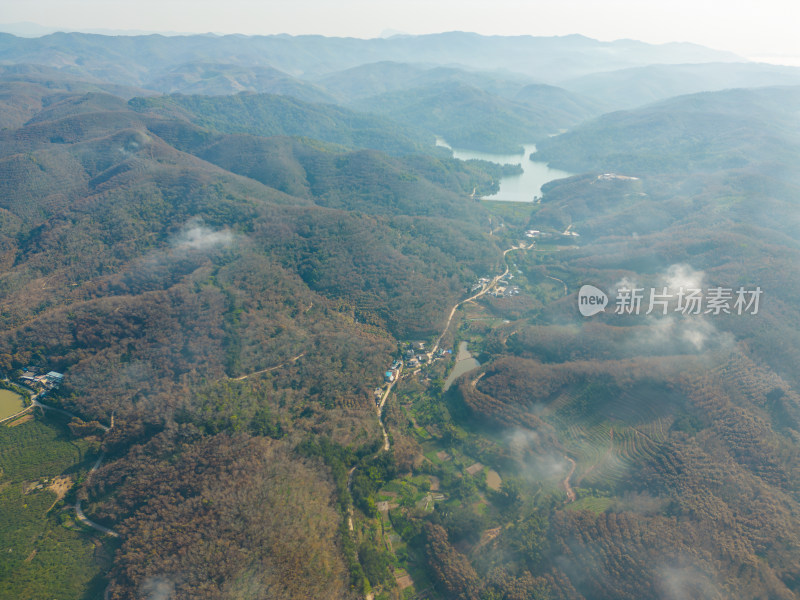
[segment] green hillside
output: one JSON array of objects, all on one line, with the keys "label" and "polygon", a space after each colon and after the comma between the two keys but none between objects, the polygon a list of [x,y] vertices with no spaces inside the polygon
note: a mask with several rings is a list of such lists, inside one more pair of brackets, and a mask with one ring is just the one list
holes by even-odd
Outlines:
[{"label": "green hillside", "polygon": [[[800,350],[799,87],[729,89],[668,98],[635,109],[601,114],[619,91],[588,95],[538,82],[543,72],[593,85],[631,80],[631,100],[696,84],[706,72],[710,87],[729,77],[750,81],[784,72],[724,65],[618,71],[627,66],[732,58],[697,46],[565,38],[493,38],[457,33],[370,40],[299,37],[53,35],[27,41],[0,34],[0,388],[24,382],[39,394],[27,413],[0,424],[0,598],[74,598],[474,600],[782,599],[800,598]],[[456,147],[506,151],[535,140],[539,158],[578,175],[546,183],[532,204],[486,200],[509,170],[489,162],[456,160],[432,143],[437,134]],[[578,295],[585,284],[608,294],[606,310],[582,317]],[[642,293],[637,311],[625,309],[625,289]],[[698,311],[689,310],[687,291],[699,290]]]},{"label": "green hillside", "polygon": [[711,92],[679,97],[634,110],[609,113],[558,137],[543,141],[537,148],[536,159],[548,161],[552,166],[574,172],[591,171],[624,171],[628,174],[662,174],[680,172],[707,172],[744,167],[752,163],[763,165],[768,169],[786,169],[796,160],[798,148],[798,122],[793,108],[800,90],[796,87]]},{"label": "green hillside", "polygon": [[166,73],[145,83],[145,88],[167,94],[204,95],[230,95],[246,91],[257,93],[268,93],[293,97],[306,102],[323,102],[332,103],[335,99],[324,90],[310,83],[297,79],[269,66],[245,67],[234,64],[225,64],[201,62],[192,62],[172,68]]},{"label": "green hillside", "polygon": [[387,116],[398,122],[421,128],[444,138],[454,147],[502,153],[514,152],[523,144],[543,138],[566,125],[565,114],[559,110],[535,109],[530,106],[504,99],[489,93],[464,84],[454,83],[393,92],[358,101],[355,105],[358,109],[374,111]]},{"label": "green hillside", "polygon": [[524,86],[531,82],[529,77],[508,71],[480,71],[449,66],[434,66],[387,61],[360,65],[346,70],[328,74],[318,80],[319,84],[339,98],[345,103],[391,92],[438,85],[460,84],[470,86],[509,99]]},{"label": "green hillside", "polygon": [[347,109],[328,105],[307,103],[285,96],[258,94],[241,94],[234,96],[167,96],[155,98],[138,98],[131,100],[130,105],[135,111],[161,114],[169,117],[183,119],[205,128],[222,133],[237,133],[264,136],[286,135],[291,136],[304,136],[350,147],[371,148],[395,154],[411,153],[433,145],[433,137],[412,129],[407,129],[385,118],[357,113]]}]

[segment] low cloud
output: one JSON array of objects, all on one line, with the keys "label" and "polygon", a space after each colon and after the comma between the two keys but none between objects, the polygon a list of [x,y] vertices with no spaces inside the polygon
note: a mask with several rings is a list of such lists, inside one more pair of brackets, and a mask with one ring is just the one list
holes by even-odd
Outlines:
[{"label": "low cloud", "polygon": [[639,287],[637,282],[635,279],[625,276],[620,280],[615,283],[612,288],[612,292],[620,290],[627,289],[631,290]]},{"label": "low cloud", "polygon": [[181,231],[175,236],[171,242],[172,246],[177,249],[206,250],[221,247],[230,247],[234,242],[236,237],[229,229],[214,230],[206,226],[201,219],[195,219],[191,220],[185,224]]},{"label": "low cloud", "polygon": [[711,345],[727,344],[733,341],[729,333],[720,333],[707,319],[698,317],[684,322],[680,336],[683,341],[692,345],[696,351],[700,351]]},{"label": "low cloud", "polygon": [[668,268],[664,277],[666,285],[672,293],[677,293],[682,287],[684,290],[693,289],[703,289],[705,274],[703,271],[694,270],[690,265],[684,264],[673,264]]},{"label": "low cloud", "polygon": [[719,331],[709,319],[702,315],[676,316],[668,315],[666,316],[648,316],[643,327],[637,327],[631,330],[631,335],[623,349],[623,354],[630,356],[638,354],[650,355],[655,354],[667,355],[672,354],[698,353],[706,350],[726,348],[732,349],[735,345],[735,338],[728,332]]},{"label": "low cloud", "polygon": [[[720,332],[712,322],[714,318],[702,313],[696,315],[692,305],[687,305],[686,294],[691,290],[698,290],[705,296],[706,276],[705,271],[697,270],[687,264],[678,263],[669,266],[666,270],[654,277],[651,286],[637,284],[636,280],[626,276],[615,284],[615,289],[643,289],[639,314],[645,316],[643,327],[637,327],[629,341],[629,354],[637,348],[648,349],[658,349],[661,354],[697,352],[724,347],[733,347],[736,341],[729,332]],[[652,294],[661,295],[666,286],[667,296],[652,296],[654,301],[651,307],[649,302]],[[669,300],[666,308],[658,303],[662,297]],[[652,308],[652,314],[647,314]],[[683,314],[686,306],[687,313]]]},{"label": "low cloud", "polygon": [[147,290],[162,289],[171,285],[181,277],[193,271],[205,263],[213,254],[228,250],[240,250],[247,238],[226,228],[215,229],[207,226],[201,218],[192,218],[167,239],[164,247],[150,252],[131,262],[127,271],[121,274],[124,282],[129,288],[140,293]]},{"label": "low cloud", "polygon": [[662,597],[666,600],[681,600],[689,598],[701,600],[720,600],[724,597],[714,584],[710,577],[693,567],[686,566],[684,567],[664,567],[659,571],[657,582],[662,592]]},{"label": "low cloud", "polygon": [[544,441],[538,433],[534,431],[520,428],[516,428],[506,433],[506,441],[511,454],[521,467],[520,476],[530,480],[547,480],[563,477],[568,472],[570,465],[562,453],[558,453],[550,444],[545,445]]},{"label": "low cloud", "polygon": [[165,577],[156,576],[148,578],[142,583],[139,589],[138,597],[142,600],[172,600],[175,596],[175,585],[171,580]]}]

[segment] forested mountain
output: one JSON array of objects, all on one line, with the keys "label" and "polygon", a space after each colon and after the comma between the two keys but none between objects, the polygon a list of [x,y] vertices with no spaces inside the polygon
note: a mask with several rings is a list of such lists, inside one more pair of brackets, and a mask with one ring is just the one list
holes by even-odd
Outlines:
[{"label": "forested mountain", "polygon": [[630,173],[710,172],[727,169],[744,168],[751,164],[763,165],[765,169],[789,172],[796,163],[800,140],[800,124],[795,107],[800,95],[800,87],[788,87],[710,92],[679,97],[632,110],[610,113],[577,127],[563,135],[546,140],[538,146],[537,159],[546,160],[554,166],[573,171],[599,170],[610,171],[624,170]]},{"label": "forested mountain", "polygon": [[530,77],[508,71],[487,72],[461,68],[384,61],[360,65],[346,70],[328,74],[318,80],[318,84],[347,102],[379,95],[386,93],[436,85],[455,84],[462,84],[504,97],[511,97],[524,86],[530,83]]},{"label": "forested mountain", "polygon": [[547,110],[552,114],[551,118],[556,121],[564,127],[570,127],[607,111],[608,107],[595,95],[583,95],[574,93],[558,87],[541,84],[529,84],[519,90],[514,94],[513,99],[534,109]]},{"label": "forested mountain", "polygon": [[[793,87],[687,96],[629,113],[613,113],[542,146],[546,156],[577,157],[571,166],[590,172],[550,184],[529,226],[580,232],[580,246],[525,261],[522,271],[562,279],[570,295],[554,294],[528,323],[496,328],[484,345],[492,359],[462,382],[452,407],[455,417],[511,440],[502,447],[503,459],[517,464],[524,481],[538,491],[543,480],[571,484],[566,498],[545,512],[529,508],[537,502],[516,499],[517,526],[527,532],[522,544],[513,528],[503,529],[497,539],[463,554],[470,563],[450,569],[441,581],[454,581],[455,571],[475,573],[450,589],[464,597],[499,589],[476,574],[503,571],[506,591],[522,585],[527,572],[541,579],[524,583],[533,597],[594,598],[797,598],[798,540],[797,436],[800,412],[797,342],[798,285],[796,267],[800,245],[796,214],[799,181],[789,164],[796,164]],[[695,317],[675,313],[674,298],[667,315],[646,308],[649,293],[677,293],[679,287],[756,287],[763,289],[763,305],[757,315],[707,312]],[[576,290],[588,282],[610,292],[610,307],[589,320],[576,313]],[[627,315],[615,310],[615,291],[628,284],[645,292],[641,313]],[[448,526],[451,539],[458,534],[457,526]]]},{"label": "forested mountain", "polygon": [[559,82],[562,87],[595,99],[606,104],[609,109],[628,109],[676,96],[700,92],[739,88],[751,88],[782,85],[797,85],[800,81],[800,69],[794,67],[755,63],[707,63],[699,64],[652,65],[607,72],[593,73],[575,79]]},{"label": "forested mountain", "polygon": [[[0,34],[0,81],[18,80],[21,72],[28,81],[60,81],[61,87],[81,85],[83,90],[104,91],[126,97],[155,93],[224,96],[245,92],[280,95],[285,108],[279,111],[289,135],[300,116],[292,112],[289,97],[305,103],[333,104],[387,115],[411,128],[446,137],[453,144],[485,151],[507,151],[580,123],[612,107],[628,107],[686,92],[775,83],[797,76],[790,70],[755,64],[728,64],[737,57],[687,44],[648,45],[628,40],[606,43],[579,36],[549,38],[519,37],[488,37],[456,32],[423,36],[400,36],[377,40],[340,39],[309,36],[143,36],[113,37],[63,32],[39,38],[20,38]],[[390,144],[356,139],[355,144],[389,150]],[[220,117],[228,127],[237,130],[228,105]],[[390,130],[395,128],[384,121],[374,121],[367,127]],[[281,134],[274,125],[257,133]],[[322,140],[341,142],[337,139],[319,132]],[[570,91],[546,85],[566,83]],[[338,113],[332,119],[351,118]]]},{"label": "forested mountain", "polygon": [[452,145],[469,149],[484,149],[496,152],[513,152],[525,142],[540,138],[558,129],[551,118],[543,119],[526,106],[496,97],[475,88],[459,84],[450,84],[420,88],[399,92],[392,92],[360,101],[356,106],[363,110],[379,111],[396,121],[420,127],[443,136]]},{"label": "forested mountain", "polygon": [[186,121],[224,133],[253,134],[263,136],[303,136],[350,147],[371,148],[398,154],[429,150],[433,145],[433,135],[422,130],[403,127],[386,118],[356,112],[331,105],[306,103],[290,97],[267,94],[244,94],[232,96],[165,96],[132,99],[130,105],[134,110],[152,112]]},{"label": "forested mountain", "polygon": [[[492,189],[492,173],[451,160],[420,157],[400,161],[374,151],[354,151],[298,139],[226,136],[151,113],[140,103],[134,112],[123,99],[101,94],[76,95],[60,90],[33,88],[33,113],[26,126],[1,133],[3,274],[2,368],[14,370],[36,362],[70,372],[70,385],[62,390],[63,405],[90,420],[116,418],[109,448],[124,448],[153,428],[161,429],[178,417],[193,424],[194,430],[290,433],[295,427],[331,436],[343,444],[369,444],[376,434],[369,397],[395,344],[392,334],[404,337],[431,333],[443,317],[445,308],[471,279],[498,263],[499,251],[483,231],[484,213],[467,196],[477,185]],[[288,365],[268,387],[241,377],[284,364]],[[319,474],[313,468],[306,483],[315,489]],[[126,570],[126,578],[139,586],[142,577]]]},{"label": "forested mountain", "polygon": [[546,86],[527,86],[515,94],[516,101],[499,97],[471,86],[459,83],[439,83],[423,87],[389,92],[360,100],[354,104],[354,108],[383,114],[398,122],[424,129],[442,136],[454,147],[501,152],[513,152],[524,143],[538,140],[584,120],[599,111],[591,112],[590,102],[582,103],[580,98],[570,98],[571,93]]},{"label": "forested mountain", "polygon": [[332,103],[335,97],[311,83],[300,80],[268,66],[246,67],[240,65],[199,62],[192,62],[175,67],[159,77],[144,83],[145,88],[167,94],[228,95],[246,91],[275,94],[293,97],[303,101]]},{"label": "forested mountain", "polygon": [[[28,41],[0,35],[0,371],[4,393],[40,391],[39,406],[0,423],[0,598],[348,599],[419,600],[789,599],[800,597],[800,348],[799,88],[792,85],[703,92],[607,114],[622,99],[611,93],[585,95],[538,82],[556,73],[587,89],[630,78],[640,99],[680,89],[675,74],[708,74],[708,87],[729,80],[793,84],[793,72],[717,64],[616,71],[623,66],[730,58],[690,45],[649,46],[627,41],[604,44],[583,38],[493,38],[455,33],[379,40],[224,36],[110,38],[64,33]],[[456,160],[434,144],[434,133],[459,147],[506,150],[537,140],[538,158],[577,174],[547,183],[534,204],[485,201],[511,169],[493,163]],[[708,309],[715,291],[729,293],[725,310],[679,311],[683,288],[698,288]],[[576,292],[587,283],[610,295],[605,312],[581,317]],[[625,286],[645,292],[639,312],[617,310]],[[738,289],[761,291],[759,310],[736,311]],[[573,79],[604,68],[608,74]]]}]

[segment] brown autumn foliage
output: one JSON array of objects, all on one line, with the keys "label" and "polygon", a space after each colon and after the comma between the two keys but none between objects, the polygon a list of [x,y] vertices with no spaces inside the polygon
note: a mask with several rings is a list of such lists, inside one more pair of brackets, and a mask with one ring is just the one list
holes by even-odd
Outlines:
[{"label": "brown autumn foliage", "polygon": [[124,540],[117,554],[111,577],[110,598],[135,598],[154,585],[165,585],[174,592],[174,598],[343,598],[350,598],[348,575],[336,537],[341,517],[333,505],[333,486],[321,464],[295,456],[287,444],[262,438],[223,434],[205,437],[189,425],[161,433],[145,444],[133,447],[125,457],[98,471],[89,490],[92,515],[118,529]]}]

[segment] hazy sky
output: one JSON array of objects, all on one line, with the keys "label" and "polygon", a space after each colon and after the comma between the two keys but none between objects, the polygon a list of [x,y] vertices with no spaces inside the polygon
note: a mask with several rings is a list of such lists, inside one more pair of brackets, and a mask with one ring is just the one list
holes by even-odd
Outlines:
[{"label": "hazy sky", "polygon": [[775,0],[746,1],[740,0],[491,0],[308,0],[0,0],[0,23],[34,22],[46,26],[72,30],[103,29],[261,34],[283,33],[298,34],[310,33],[341,36],[377,37],[388,28],[414,34],[456,30],[473,31],[484,34],[560,35],[578,33],[603,40],[631,38],[653,43],[689,41],[751,57],[800,57],[800,2]]}]

